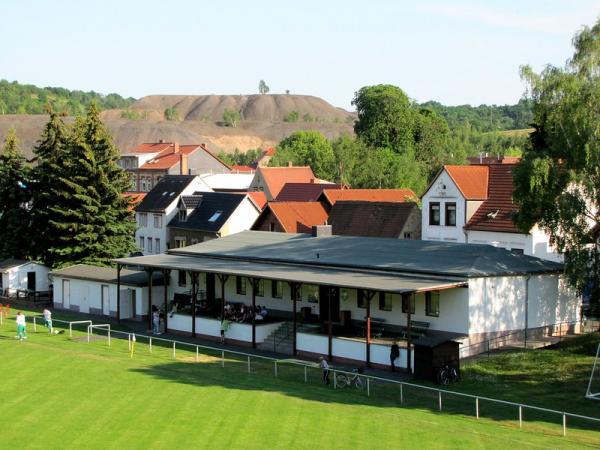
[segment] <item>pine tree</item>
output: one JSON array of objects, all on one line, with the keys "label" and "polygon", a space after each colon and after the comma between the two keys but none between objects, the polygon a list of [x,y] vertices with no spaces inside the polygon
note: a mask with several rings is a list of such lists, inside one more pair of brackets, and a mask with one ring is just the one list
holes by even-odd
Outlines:
[{"label": "pine tree", "polygon": [[28,230],[30,223],[29,201],[31,200],[30,177],[31,172],[26,160],[20,152],[18,140],[14,129],[10,129],[6,138],[3,150],[0,154],[0,259],[11,258],[25,259],[29,257],[31,249]]}]

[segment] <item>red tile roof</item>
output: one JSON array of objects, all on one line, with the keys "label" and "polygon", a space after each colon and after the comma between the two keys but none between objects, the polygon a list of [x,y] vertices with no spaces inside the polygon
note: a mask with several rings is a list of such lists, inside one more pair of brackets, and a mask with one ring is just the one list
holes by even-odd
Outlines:
[{"label": "red tile roof", "polygon": [[514,164],[495,164],[489,166],[489,184],[487,198],[482,204],[471,218],[465,227],[465,229],[473,230],[518,233],[520,232],[512,220],[512,216],[518,209],[512,199],[514,188],[513,170],[515,166]]},{"label": "red tile roof", "polygon": [[316,178],[311,168],[307,166],[300,166],[298,167],[259,167],[257,170],[257,174],[262,177],[272,197],[276,198],[285,184],[291,182],[296,182],[307,183]]},{"label": "red tile roof", "polygon": [[179,163],[181,155],[189,155],[198,150],[204,150],[198,145],[179,145],[179,152],[175,153],[173,147],[171,146],[161,152],[152,159],[141,166],[140,169],[169,169]]},{"label": "red tile roof", "polygon": [[146,193],[130,192],[125,192],[121,195],[129,199],[129,205],[128,210],[133,210],[143,199],[146,195]]},{"label": "red tile roof", "polygon": [[341,185],[334,184],[312,183],[286,183],[276,197],[276,201],[301,201],[305,202],[310,201],[317,201],[324,189],[341,189]]},{"label": "red tile roof", "polygon": [[275,216],[286,233],[310,233],[312,230],[312,226],[325,224],[327,220],[328,215],[322,204],[318,202],[269,202],[263,213],[264,214],[269,209]]},{"label": "red tile roof", "polygon": [[330,189],[326,188],[323,192],[319,200],[324,200],[333,206],[336,202],[341,200],[350,201],[368,201],[391,202],[397,202],[416,201],[417,197],[411,189]]},{"label": "red tile roof", "polygon": [[252,173],[257,169],[253,167],[245,165],[233,165],[232,164],[231,169],[235,174],[235,172],[240,173]]},{"label": "red tile roof", "polygon": [[131,149],[128,153],[158,153],[168,149],[173,143],[167,142],[162,142],[160,143],[143,143]]},{"label": "red tile roof", "polygon": [[480,156],[468,157],[467,159],[470,165],[479,165],[502,164],[515,164],[521,161],[521,157],[505,156],[483,156],[479,157]]},{"label": "red tile roof", "polygon": [[463,166],[457,165],[446,165],[444,168],[456,185],[460,191],[467,200],[485,200],[487,196],[489,169],[492,166],[482,165]]},{"label": "red tile roof", "polygon": [[262,211],[267,203],[267,199],[265,193],[260,191],[255,191],[251,192],[246,192],[249,196],[255,203],[259,208]]}]

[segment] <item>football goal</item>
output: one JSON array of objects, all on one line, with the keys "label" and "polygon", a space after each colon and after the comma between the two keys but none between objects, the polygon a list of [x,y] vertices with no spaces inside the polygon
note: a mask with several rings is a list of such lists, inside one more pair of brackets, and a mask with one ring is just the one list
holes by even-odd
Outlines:
[{"label": "football goal", "polygon": [[[108,345],[110,348],[111,342],[111,329],[110,324],[92,324],[87,327],[87,342],[91,341],[93,337],[97,340],[105,336],[108,338]],[[104,335],[99,332],[97,335],[93,336],[93,329],[100,330],[105,330],[106,334]]]},{"label": "football goal", "polygon": [[600,343],[597,348],[596,356],[590,377],[586,394],[586,398],[596,400],[600,400],[600,364],[599,366],[598,361],[600,354]]}]

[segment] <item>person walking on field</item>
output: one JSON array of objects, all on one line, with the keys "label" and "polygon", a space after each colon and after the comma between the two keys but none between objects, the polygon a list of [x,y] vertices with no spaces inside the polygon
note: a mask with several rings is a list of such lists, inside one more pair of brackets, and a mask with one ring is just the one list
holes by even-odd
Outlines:
[{"label": "person walking on field", "polygon": [[320,357],[320,361],[319,366],[322,369],[323,373],[322,378],[323,382],[326,386],[330,384],[329,375],[330,370],[328,362],[322,357]]},{"label": "person walking on field", "polygon": [[18,312],[16,318],[17,330],[17,334],[16,338],[20,340],[27,339],[26,332],[26,319],[24,315],[20,312]]},{"label": "person walking on field", "polygon": [[225,344],[225,334],[228,330],[230,325],[230,321],[224,318],[223,319],[221,322],[220,332],[221,340],[221,344]]},{"label": "person walking on field", "polygon": [[395,360],[400,356],[400,352],[399,347],[397,341],[393,341],[393,343],[390,350],[390,358],[391,368],[392,372],[395,372]]},{"label": "person walking on field", "polygon": [[50,334],[52,334],[53,330],[52,321],[52,315],[51,311],[47,308],[46,307],[43,311],[44,321],[45,319],[45,325],[48,329]]}]

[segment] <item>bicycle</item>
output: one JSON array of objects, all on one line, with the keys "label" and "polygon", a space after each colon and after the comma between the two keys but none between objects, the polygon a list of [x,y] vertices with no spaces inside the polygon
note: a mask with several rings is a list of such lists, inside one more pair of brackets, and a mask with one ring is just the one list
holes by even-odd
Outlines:
[{"label": "bicycle", "polygon": [[437,374],[437,383],[441,385],[447,385],[451,382],[459,381],[459,376],[457,371],[455,367],[452,367],[446,364],[440,368]]},{"label": "bicycle", "polygon": [[340,388],[349,387],[353,386],[357,389],[363,389],[363,382],[359,374],[362,373],[362,369],[356,369],[356,368],[352,370],[353,376],[345,373],[340,373],[336,375],[337,386]]}]

